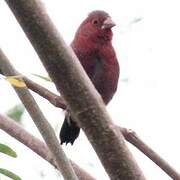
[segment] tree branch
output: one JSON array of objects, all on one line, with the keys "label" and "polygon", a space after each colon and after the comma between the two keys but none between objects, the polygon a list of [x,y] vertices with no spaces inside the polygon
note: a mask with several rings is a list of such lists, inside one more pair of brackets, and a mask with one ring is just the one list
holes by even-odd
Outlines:
[{"label": "tree branch", "polygon": [[142,141],[134,131],[124,128],[122,128],[117,126],[117,127],[122,133],[127,141],[134,145],[137,148],[143,153],[156,164],[173,179],[176,180],[180,180],[180,174],[167,162],[162,158],[153,150],[146,144]]},{"label": "tree branch", "polygon": [[59,96],[53,93],[47,89],[36,83],[29,79],[25,77],[23,77],[23,79],[25,82],[28,88],[35,92],[46,99],[52,104],[56,107],[58,107],[62,109],[66,109],[66,105],[65,102],[62,97]]},{"label": "tree branch", "polygon": [[113,124],[105,108],[105,106],[100,96],[95,89],[79,62],[73,51],[63,41],[44,9],[44,8],[39,0],[5,0],[14,14],[39,56],[41,60],[48,72],[51,78],[67,103],[72,115],[84,131],[100,159],[105,169],[112,180],[118,179],[127,180],[145,180],[144,176],[126,145],[122,134],[114,128]]},{"label": "tree branch", "polygon": [[[62,174],[65,179],[70,179],[74,180],[78,179],[73,169],[61,147],[56,137],[55,133],[53,129],[44,116],[33,97],[27,88],[18,88],[14,87],[14,88],[16,92],[19,97],[32,118],[36,126],[39,130],[47,145],[52,155],[56,161],[58,168],[59,169],[60,169]],[[2,71],[4,75],[9,76],[15,76],[19,75],[16,71],[3,53],[1,49],[0,50],[0,66]]]},{"label": "tree branch", "polygon": [[[56,168],[58,168],[57,165],[57,164],[53,158],[46,144],[41,141],[40,140],[29,133],[24,129],[17,123],[13,120],[7,117],[0,114],[0,129],[1,129],[11,136],[15,138],[17,140],[22,143],[33,151],[51,164]],[[75,172],[80,180],[96,180],[84,170],[77,165],[77,164],[72,161],[70,161]]]}]

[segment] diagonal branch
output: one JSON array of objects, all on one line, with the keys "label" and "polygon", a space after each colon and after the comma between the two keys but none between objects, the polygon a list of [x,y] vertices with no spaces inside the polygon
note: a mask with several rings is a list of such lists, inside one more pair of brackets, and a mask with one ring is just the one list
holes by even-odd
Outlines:
[{"label": "diagonal branch", "polygon": [[[70,179],[74,180],[78,179],[70,163],[65,154],[60,146],[53,129],[49,123],[44,116],[39,107],[27,88],[26,87],[22,88],[18,88],[14,87],[15,90],[25,107],[28,112],[32,118],[36,126],[39,130],[47,145],[53,157],[56,161],[58,168],[59,169],[60,169],[62,174],[65,179]],[[0,50],[0,66],[2,71],[4,75],[11,76],[18,75],[16,71],[11,64],[7,58],[3,53],[1,49]]]},{"label": "diagonal branch", "polygon": [[155,151],[142,141],[134,131],[124,128],[118,127],[117,125],[117,127],[122,133],[127,141],[134,145],[137,148],[143,153],[156,164],[173,179],[176,180],[180,180],[180,175],[171,165],[158,155]]},{"label": "diagonal branch", "polygon": [[[17,123],[13,120],[7,117],[0,114],[0,129],[1,129],[17,140],[22,143],[33,151],[51,164],[56,168],[57,168],[57,164],[53,158],[48,148],[45,143],[44,143],[37,138],[32,135],[24,129]],[[95,179],[91,176],[84,170],[72,161],[70,161],[75,172],[80,180],[93,180]]]},{"label": "diagonal branch", "polygon": [[25,77],[23,77],[24,80],[28,88],[35,92],[46,99],[52,104],[56,107],[58,107],[62,109],[66,109],[66,105],[65,102],[62,97],[59,96],[54,93],[53,93],[47,89],[43,87],[29,79]]}]

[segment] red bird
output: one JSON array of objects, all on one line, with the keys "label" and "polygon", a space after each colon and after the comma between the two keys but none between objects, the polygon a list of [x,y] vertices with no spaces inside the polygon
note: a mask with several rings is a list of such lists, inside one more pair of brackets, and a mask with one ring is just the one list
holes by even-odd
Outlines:
[{"label": "red bird", "polygon": [[[116,54],[112,45],[112,38],[113,34],[111,28],[116,25],[112,20],[108,13],[104,11],[98,10],[91,12],[88,16],[82,23],[78,29],[75,35],[74,39],[71,44],[71,46],[81,63],[87,74],[91,80],[95,87],[102,97],[105,104],[109,103],[117,89],[118,80],[119,76],[119,65],[117,59]],[[80,129],[76,123],[72,118],[69,113],[67,113],[63,124],[61,128],[60,135],[61,144],[65,143],[69,143],[73,144],[75,140],[79,135]]]}]

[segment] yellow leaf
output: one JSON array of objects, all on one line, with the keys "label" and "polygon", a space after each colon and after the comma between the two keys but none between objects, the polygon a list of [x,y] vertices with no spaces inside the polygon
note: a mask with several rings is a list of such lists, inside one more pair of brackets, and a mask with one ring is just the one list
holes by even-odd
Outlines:
[{"label": "yellow leaf", "polygon": [[26,85],[23,80],[18,78],[14,76],[8,76],[4,79],[6,80],[12,85],[16,87],[21,87],[19,88],[26,87]]}]

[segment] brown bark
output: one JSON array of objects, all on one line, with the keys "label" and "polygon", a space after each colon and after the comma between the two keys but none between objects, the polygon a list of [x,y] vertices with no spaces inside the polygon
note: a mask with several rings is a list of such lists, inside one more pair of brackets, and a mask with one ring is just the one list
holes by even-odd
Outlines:
[{"label": "brown bark", "polygon": [[56,107],[58,107],[62,109],[66,109],[66,107],[67,107],[65,102],[62,97],[59,96],[51,92],[47,89],[34,82],[29,79],[25,77],[23,79],[26,84],[28,88],[35,92],[46,99],[52,104]]},{"label": "brown bark", "polygon": [[137,148],[143,153],[156,164],[167,174],[173,179],[176,180],[180,180],[180,176],[179,172],[178,172],[167,162],[161,157],[153,150],[146,144],[142,141],[134,131],[126,129],[127,128],[115,127],[117,128],[121,131],[127,141],[134,145]]}]

